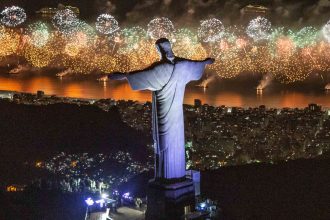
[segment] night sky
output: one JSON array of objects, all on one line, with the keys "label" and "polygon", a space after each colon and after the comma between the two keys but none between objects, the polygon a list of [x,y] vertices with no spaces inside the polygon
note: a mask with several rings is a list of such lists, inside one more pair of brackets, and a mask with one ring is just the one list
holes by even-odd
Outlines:
[{"label": "night sky", "polygon": [[[181,171],[161,176],[159,183],[164,184],[185,181],[185,164],[192,169],[201,171],[201,196],[216,201],[222,219],[330,219],[329,201],[330,123],[330,52],[330,0],[98,0],[0,0],[0,12],[10,6],[22,7],[17,14],[1,18],[0,33],[0,147],[0,220],[23,219],[59,219],[64,220],[81,219],[91,210],[84,201],[91,195],[95,196],[95,206],[103,205],[100,199],[101,193],[107,193],[112,200],[123,201],[127,191],[133,196],[145,197],[149,179],[154,175],[154,169],[162,166],[164,170]],[[130,80],[138,71],[134,70],[147,68],[159,58],[154,42],[163,36],[171,40],[176,59],[162,59],[158,64],[174,66],[181,62],[181,57],[202,61],[207,57],[216,58],[217,63],[200,80],[187,87],[183,111],[174,112],[182,106],[181,99],[174,99],[179,92],[173,90],[173,100],[161,92],[167,84],[157,91],[158,103],[151,103],[151,92],[133,92],[127,83],[104,81],[117,75]],[[176,124],[170,133],[163,135],[156,147],[163,148],[162,143],[171,143],[155,155],[152,136],[160,138],[152,123],[152,116],[156,112],[160,131],[170,122]],[[79,20],[73,12],[42,17],[35,12],[44,7],[57,8],[59,4],[79,7]],[[244,9],[248,4],[268,7],[268,12],[244,14]],[[192,194],[191,185],[184,183],[178,189]],[[148,191],[148,211],[164,209],[152,208],[153,200]],[[180,77],[185,81],[192,73],[186,68]],[[168,80],[175,85],[183,84],[172,77]],[[172,109],[163,115],[159,114],[171,104]],[[133,71],[132,76],[117,72]],[[182,205],[185,201],[186,195],[179,198]],[[179,205],[164,204],[172,209]],[[126,216],[120,210],[121,220]],[[164,20],[160,25],[154,21]],[[93,102],[89,98],[101,99]]]},{"label": "night sky", "polygon": [[287,0],[263,0],[256,1],[242,0],[192,0],[188,1],[184,0],[150,0],[146,1],[138,0],[63,0],[3,0],[0,4],[0,9],[6,6],[17,5],[24,7],[28,14],[33,15],[35,11],[46,6],[56,7],[59,3],[72,5],[78,7],[81,11],[81,16],[85,19],[94,19],[99,13],[109,13],[115,16],[120,22],[137,23],[146,22],[156,16],[166,16],[178,23],[194,23],[209,17],[216,17],[220,19],[226,24],[238,23],[240,9],[249,4],[257,4],[269,7],[271,12],[269,16],[273,24],[310,25],[320,25],[325,23],[330,17],[330,0],[303,0],[299,1]]}]

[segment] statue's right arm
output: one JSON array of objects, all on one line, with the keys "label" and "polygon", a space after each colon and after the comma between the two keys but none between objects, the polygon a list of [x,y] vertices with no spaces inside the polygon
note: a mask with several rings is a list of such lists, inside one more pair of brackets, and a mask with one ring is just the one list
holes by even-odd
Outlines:
[{"label": "statue's right arm", "polygon": [[108,77],[109,79],[114,80],[125,80],[127,76],[127,73],[115,72],[108,75]]},{"label": "statue's right arm", "polygon": [[155,63],[149,67],[142,70],[139,70],[126,73],[116,72],[109,75],[108,76],[109,79],[116,80],[122,80],[126,79],[133,90],[149,90],[154,91],[162,88],[168,81],[171,75],[173,69],[173,65],[165,63],[159,64],[161,63]]},{"label": "statue's right arm", "polygon": [[153,65],[145,69],[129,72],[127,73],[115,72],[107,76],[111,80],[127,80],[129,84],[133,90],[154,90],[159,87],[157,87],[157,81],[156,77],[157,67],[156,65]]},{"label": "statue's right arm", "polygon": [[97,79],[100,81],[107,81],[108,79],[113,80],[125,80],[132,77],[134,74],[134,78],[137,77],[144,77],[146,76],[145,75],[149,75],[147,73],[152,71],[154,68],[154,66],[153,66],[146,68],[146,69],[129,72],[125,73],[121,72],[115,72],[108,74],[102,76]]},{"label": "statue's right arm", "polygon": [[190,62],[197,63],[209,64],[213,64],[215,60],[214,58],[207,58],[203,60],[190,60]]},{"label": "statue's right arm", "polygon": [[213,58],[207,58],[204,60],[205,64],[213,64],[215,61],[215,59]]},{"label": "statue's right arm", "polygon": [[186,66],[187,75],[186,76],[187,82],[197,80],[199,80],[202,76],[204,72],[206,65],[214,63],[214,59],[212,58],[207,58],[203,60],[191,60],[185,59],[185,61],[183,61]]}]

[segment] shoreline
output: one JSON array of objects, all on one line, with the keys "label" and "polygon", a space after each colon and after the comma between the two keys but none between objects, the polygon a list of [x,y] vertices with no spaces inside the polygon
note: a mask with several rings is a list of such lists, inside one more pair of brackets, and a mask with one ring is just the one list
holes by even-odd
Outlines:
[{"label": "shoreline", "polygon": [[[78,104],[85,104],[89,103],[91,105],[98,101],[107,100],[114,103],[116,105],[115,103],[123,101],[124,102],[132,102],[141,105],[143,105],[151,101],[144,101],[146,102],[136,100],[124,99],[101,98],[99,99],[92,98],[70,97],[53,95],[49,94],[45,94],[43,90],[39,90],[35,93],[25,92],[20,92],[13,90],[0,90],[0,99],[8,99],[14,102],[14,95],[18,95],[22,97],[27,96],[36,98],[38,99],[33,101],[42,101],[42,99],[53,99],[54,103],[46,103],[38,102],[40,103],[31,102],[31,103],[24,101],[19,103],[24,104],[45,104],[43,105],[59,103]],[[257,108],[265,108],[266,110],[297,109],[306,109],[309,105],[314,104],[321,107],[321,111],[329,111],[330,116],[330,107],[321,106],[315,103],[310,103],[304,107],[284,107],[280,108],[268,107],[267,105],[263,105],[247,107],[232,106],[220,105],[217,106],[204,103],[203,102],[202,106],[211,106],[216,108],[239,109],[243,109],[245,110]],[[196,106],[189,104],[183,104],[183,106]],[[41,97],[38,97],[38,93],[40,93]],[[194,100],[199,100],[198,98]]]}]

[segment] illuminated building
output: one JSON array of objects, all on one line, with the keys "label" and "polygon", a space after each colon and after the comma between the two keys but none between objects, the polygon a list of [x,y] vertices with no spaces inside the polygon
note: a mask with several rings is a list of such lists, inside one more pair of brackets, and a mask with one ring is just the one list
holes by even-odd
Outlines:
[{"label": "illuminated building", "polygon": [[68,5],[65,5],[59,4],[57,8],[46,7],[39,9],[41,10],[36,11],[37,14],[43,17],[50,18],[51,18],[55,15],[58,10],[69,9],[74,12],[78,17],[80,13],[80,12],[79,8]]},{"label": "illuminated building", "polygon": [[246,21],[256,17],[258,16],[267,17],[270,11],[267,7],[259,5],[252,5],[250,4],[244,7],[240,10],[241,15],[241,19]]},{"label": "illuminated building", "polygon": [[202,101],[199,99],[195,99],[194,102],[194,106],[197,107],[201,107],[202,105]]},{"label": "illuminated building", "polygon": [[38,99],[43,98],[45,94],[44,91],[39,91],[41,90],[37,91],[37,97]]},{"label": "illuminated building", "polygon": [[14,92],[6,91],[0,91],[0,98],[3,99],[8,99],[12,100],[14,95]]},{"label": "illuminated building", "polygon": [[252,5],[250,4],[241,9],[241,13],[247,15],[259,15],[263,16],[268,14],[269,12],[269,8],[265,7],[266,6],[256,5]]},{"label": "illuminated building", "polygon": [[316,104],[312,104],[314,103],[310,104],[309,104],[308,108],[310,109],[308,110],[315,111],[320,111],[321,110],[321,106],[319,106]]},{"label": "illuminated building", "polygon": [[10,185],[6,187],[6,191],[9,192],[19,192],[24,191],[25,187],[26,186],[22,185],[12,184],[14,185]]},{"label": "illuminated building", "polygon": [[42,168],[43,166],[43,162],[39,161],[38,160],[35,164],[35,167],[38,168]]}]

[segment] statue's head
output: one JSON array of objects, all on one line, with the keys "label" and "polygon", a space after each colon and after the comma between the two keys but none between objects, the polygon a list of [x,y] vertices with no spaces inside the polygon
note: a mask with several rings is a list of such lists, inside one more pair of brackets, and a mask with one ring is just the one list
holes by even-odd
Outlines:
[{"label": "statue's head", "polygon": [[155,44],[156,44],[157,49],[160,54],[162,60],[165,59],[169,60],[169,61],[173,62],[173,61],[175,57],[172,50],[171,45],[171,44],[168,39],[164,38],[161,38],[157,40]]}]

